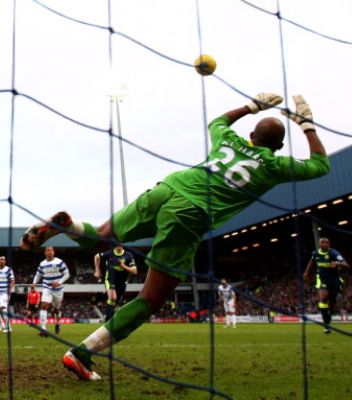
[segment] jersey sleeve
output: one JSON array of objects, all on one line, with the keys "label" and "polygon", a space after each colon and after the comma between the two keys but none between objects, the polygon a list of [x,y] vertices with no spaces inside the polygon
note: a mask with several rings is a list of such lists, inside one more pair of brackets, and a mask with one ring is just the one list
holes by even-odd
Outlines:
[{"label": "jersey sleeve", "polygon": [[10,281],[14,281],[15,278],[14,275],[12,268],[9,268],[8,273],[8,279],[9,283]]},{"label": "jersey sleeve", "polygon": [[133,255],[130,253],[128,253],[128,255],[127,262],[129,267],[137,266],[136,265],[135,260]]},{"label": "jersey sleeve", "polygon": [[105,251],[107,252],[103,252],[99,253],[100,260],[102,261],[106,261],[108,258],[111,252],[109,251]]},{"label": "jersey sleeve", "polygon": [[43,277],[43,273],[41,271],[40,273],[39,267],[34,277],[33,282],[34,284],[38,284],[42,277]]},{"label": "jersey sleeve", "polygon": [[219,144],[226,135],[233,135],[237,136],[237,135],[234,130],[231,129],[228,117],[224,116],[220,116],[212,121],[209,125],[208,127],[210,135],[212,146],[215,147]]},{"label": "jersey sleeve", "polygon": [[62,273],[66,273],[69,272],[68,268],[65,262],[63,260],[60,265],[59,271]]},{"label": "jersey sleeve", "polygon": [[331,254],[333,258],[333,261],[344,262],[345,262],[345,260],[341,253],[338,251],[334,249],[331,249]]},{"label": "jersey sleeve", "polygon": [[274,158],[276,161],[274,171],[281,182],[287,182],[293,180],[307,180],[320,177],[326,175],[330,169],[330,165],[329,158],[325,155],[313,153],[309,159],[305,160],[298,160],[293,157],[289,157],[283,156]]},{"label": "jersey sleeve", "polygon": [[35,272],[41,276],[45,275],[44,274],[43,266],[41,265],[39,265],[37,269],[37,272]]}]

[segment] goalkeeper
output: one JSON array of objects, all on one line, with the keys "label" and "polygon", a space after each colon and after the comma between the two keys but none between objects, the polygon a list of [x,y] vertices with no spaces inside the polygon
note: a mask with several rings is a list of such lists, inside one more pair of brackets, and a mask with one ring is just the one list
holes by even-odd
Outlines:
[{"label": "goalkeeper", "polygon": [[181,281],[186,279],[203,236],[210,229],[216,228],[241,211],[274,186],[283,182],[314,179],[328,173],[330,166],[325,150],[316,133],[311,110],[302,96],[294,96],[296,112],[281,111],[300,126],[307,140],[310,151],[310,158],[306,160],[297,160],[291,157],[275,156],[275,152],[283,147],[285,127],[279,119],[271,117],[260,120],[251,133],[249,141],[239,136],[230,126],[244,116],[274,107],[282,102],[282,97],[271,93],[260,93],[254,100],[213,120],[209,126],[212,147],[207,159],[204,163],[186,170],[176,172],[168,176],[151,190],[145,192],[133,202],[114,214],[111,219],[96,229],[90,223],[74,221],[66,212],[58,212],[46,223],[40,223],[28,229],[22,238],[21,248],[29,250],[36,248],[51,237],[64,232],[86,249],[96,249],[114,236],[120,243],[154,236],[153,245],[146,261],[150,268],[143,288],[137,297],[114,313],[112,318],[77,346],[69,350],[63,357],[63,364],[77,374],[79,378],[89,380],[100,379],[99,375],[92,371],[92,363],[89,351],[98,352],[125,338],[161,307],[168,296]]}]

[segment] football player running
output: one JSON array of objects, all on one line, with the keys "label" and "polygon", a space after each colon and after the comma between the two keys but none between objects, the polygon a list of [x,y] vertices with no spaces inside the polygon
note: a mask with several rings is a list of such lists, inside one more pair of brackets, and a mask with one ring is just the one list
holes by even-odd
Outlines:
[{"label": "football player running", "polygon": [[64,284],[70,277],[69,271],[64,261],[59,258],[55,257],[55,252],[54,247],[50,246],[45,248],[45,260],[42,261],[38,267],[32,284],[34,288],[42,279],[43,290],[41,300],[41,307],[39,315],[40,316],[41,332],[38,334],[43,337],[47,337],[48,335],[46,326],[47,324],[47,317],[49,306],[52,305],[54,314],[56,317],[55,332],[57,335],[60,331],[60,325],[61,311],[60,309],[64,294]]},{"label": "football player running", "polygon": [[310,276],[313,269],[316,269],[316,288],[318,291],[319,300],[318,307],[321,313],[324,324],[325,324],[324,333],[327,334],[331,333],[329,326],[334,312],[337,298],[337,296],[341,291],[342,279],[340,275],[340,269],[349,269],[350,267],[340,252],[330,247],[330,240],[327,238],[320,238],[319,243],[319,249],[312,252],[311,260],[309,262],[303,276],[306,281],[309,281]]},{"label": "football player running", "polygon": [[126,282],[128,279],[129,275],[137,275],[137,267],[132,253],[124,249],[122,245],[119,244],[113,249],[106,252],[97,253],[94,258],[95,271],[94,275],[99,281],[102,275],[101,264],[105,264],[106,269],[105,278],[105,285],[108,299],[107,300],[105,321],[110,320],[114,313],[126,290]]}]

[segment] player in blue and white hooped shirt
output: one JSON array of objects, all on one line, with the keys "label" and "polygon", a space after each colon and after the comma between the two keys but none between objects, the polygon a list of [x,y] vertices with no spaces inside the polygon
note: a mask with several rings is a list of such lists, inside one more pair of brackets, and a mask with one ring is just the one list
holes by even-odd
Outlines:
[{"label": "player in blue and white hooped shirt", "polygon": [[8,316],[8,306],[10,298],[10,295],[15,285],[15,281],[14,274],[12,268],[6,266],[6,256],[0,256],[0,322],[1,324],[0,331],[6,332],[6,333],[11,331],[10,322]]},{"label": "player in blue and white hooped shirt", "polygon": [[53,306],[53,311],[56,317],[55,333],[58,334],[60,331],[60,326],[59,321],[61,317],[61,313],[60,309],[64,294],[63,290],[64,288],[63,284],[70,276],[68,268],[64,261],[56,257],[55,256],[55,251],[53,247],[50,246],[45,248],[45,252],[44,253],[46,258],[39,265],[33,281],[34,286],[42,280],[43,291],[42,292],[40,316],[41,329],[40,336],[48,336],[46,328],[47,320],[47,315],[50,304]]},{"label": "player in blue and white hooped shirt", "polygon": [[224,312],[225,310],[226,323],[225,327],[232,325],[235,329],[236,325],[236,295],[234,290],[230,284],[228,283],[226,279],[221,279],[221,283],[218,288],[218,293],[220,301],[223,302]]}]

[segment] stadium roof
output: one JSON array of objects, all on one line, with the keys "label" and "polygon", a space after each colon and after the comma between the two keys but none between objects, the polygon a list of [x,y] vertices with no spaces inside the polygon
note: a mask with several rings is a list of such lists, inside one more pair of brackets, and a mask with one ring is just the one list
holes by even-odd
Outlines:
[{"label": "stadium roof", "polygon": [[[348,147],[331,155],[330,154],[331,170],[329,174],[321,178],[303,182],[282,184],[276,187],[267,193],[241,213],[230,220],[221,227],[213,232],[213,237],[218,236],[240,228],[271,219],[298,210],[352,193],[352,181],[351,177],[352,165],[352,146]],[[63,235],[59,235],[46,243],[57,247],[78,247],[76,243]],[[13,247],[19,247],[20,238],[26,228],[12,228],[12,237],[11,242]],[[4,227],[0,229],[0,247],[9,247],[9,227]],[[146,246],[150,245],[151,239],[135,242],[133,246]]]}]

